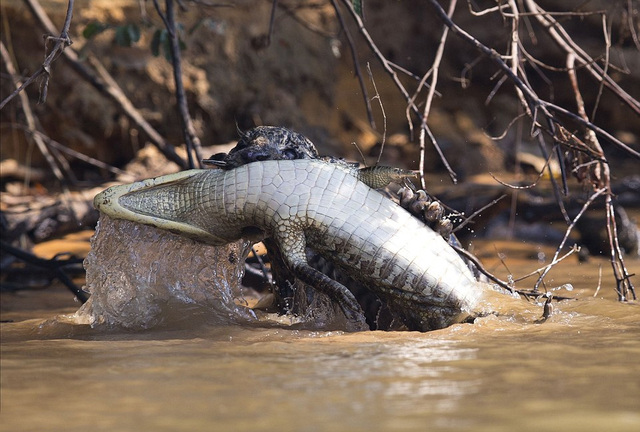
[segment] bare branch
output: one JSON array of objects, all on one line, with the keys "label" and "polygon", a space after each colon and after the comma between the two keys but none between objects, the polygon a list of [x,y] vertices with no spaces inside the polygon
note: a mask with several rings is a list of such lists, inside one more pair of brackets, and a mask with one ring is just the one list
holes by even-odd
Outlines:
[{"label": "bare branch", "polygon": [[501,287],[510,291],[513,292],[515,291],[513,287],[508,284],[507,282],[503,281],[488,271],[482,264],[477,257],[466,250],[456,245],[450,245],[454,250],[468,260],[483,274],[492,281],[497,284]]},{"label": "bare branch", "polygon": [[[425,174],[424,170],[425,166],[426,152],[425,140],[426,128],[435,90],[437,85],[439,69],[441,63],[448,34],[448,27],[444,26],[440,40],[432,66],[422,79],[412,99],[412,103],[424,84],[428,76],[431,75],[431,81],[422,115],[422,124],[419,137],[420,147],[419,175],[422,188],[426,188]],[[452,16],[456,8],[457,0],[451,0],[449,5],[448,16]],[[455,178],[453,175],[452,177],[455,183]]]},{"label": "bare branch", "polygon": [[499,179],[490,171],[489,174],[495,181],[502,185],[511,189],[521,190],[526,189],[530,189],[536,186],[538,182],[542,177],[546,168],[549,163],[549,159],[547,159],[543,168],[539,173],[538,176],[534,182],[528,185],[522,186],[518,186],[507,183]]},{"label": "bare branch", "polygon": [[201,143],[195,131],[189,112],[182,77],[181,52],[179,38],[175,18],[175,13],[173,0],[165,0],[166,15],[163,14],[157,0],[153,0],[154,5],[158,13],[166,26],[170,39],[171,61],[173,70],[179,116],[181,120],[184,140],[187,146],[188,164],[189,168],[202,167]]},{"label": "bare branch", "polygon": [[[607,188],[601,188],[594,192],[584,204],[582,208],[578,213],[571,223],[568,227],[562,240],[558,246],[552,260],[552,264],[556,262],[559,255],[576,223],[597,197],[607,192]],[[534,287],[534,291],[536,291],[543,279],[548,273],[552,267],[551,265],[545,268],[545,269],[539,277]]]},{"label": "bare branch", "polygon": [[482,213],[482,212],[496,204],[507,196],[504,194],[499,197],[493,200],[484,206],[477,210],[469,216],[460,224],[452,231],[454,233],[458,231],[468,224],[478,215]]},{"label": "bare branch", "polygon": [[43,259],[31,253],[15,247],[3,240],[0,243],[0,249],[6,253],[14,256],[20,260],[38,267],[47,269],[51,271],[53,276],[66,286],[77,298],[81,303],[85,303],[89,298],[88,293],[77,287],[63,269],[70,264],[77,264],[82,262],[82,259],[72,257],[64,260],[57,257],[50,259]]},{"label": "bare branch", "polygon": [[67,154],[71,157],[82,161],[86,163],[118,175],[129,176],[127,172],[96,159],[74,150],[55,140],[38,130],[31,130],[25,126],[16,124],[12,124],[8,127],[18,128],[22,129],[26,132],[31,134],[38,135],[44,140],[47,146],[55,149],[56,150]]},{"label": "bare branch", "polygon": [[456,176],[448,163],[433,134],[428,127],[422,120],[422,116],[418,108],[412,100],[408,92],[404,86],[400,81],[398,76],[391,64],[380,51],[365,28],[361,18],[355,11],[349,0],[342,0],[344,5],[349,11],[352,17],[355,21],[361,34],[372,51],[381,64],[383,68],[391,77],[395,85],[399,90],[409,105],[412,111],[421,122],[421,126],[427,134],[439,155],[443,163],[448,170],[451,178],[455,181]]},{"label": "bare branch", "polygon": [[[100,62],[93,56],[89,55],[87,60],[96,71],[99,76],[79,61],[77,53],[71,48],[67,48],[61,53],[77,73],[99,91],[109,97],[149,138],[154,145],[170,160],[176,163],[182,168],[186,168],[187,164],[175,151],[172,145],[170,144],[148,123],[134,106],[117,83]],[[53,24],[42,8],[36,0],[25,0],[29,8],[40,24],[46,31],[53,32],[54,28]]]},{"label": "bare branch", "polygon": [[429,0],[429,3],[439,17],[453,32],[475,48],[489,57],[511,80],[516,87],[521,90],[527,103],[527,108],[533,113],[534,125],[538,115],[538,111],[542,112],[545,117],[545,122],[549,132],[553,137],[555,134],[555,124],[561,122],[552,114],[555,112],[565,116],[585,127],[592,130],[597,134],[601,136],[611,143],[624,150],[636,158],[640,159],[640,153],[631,148],[599,127],[575,114],[561,107],[549,102],[540,99],[531,88],[520,79],[502,59],[501,55],[497,53],[494,49],[488,47],[480,42],[475,38],[455,24],[448,16],[436,0]]},{"label": "bare branch", "polygon": [[559,47],[566,51],[567,54],[572,53],[576,54],[576,59],[598,82],[602,82],[617,96],[626,104],[638,114],[640,114],[640,102],[636,100],[625,91],[607,75],[605,71],[577,44],[573,40],[559,23],[533,0],[523,0],[529,10],[534,16],[548,32]]},{"label": "bare branch", "polygon": [[[575,253],[579,252],[579,248],[575,246],[566,253],[566,254],[559,258],[554,258],[550,263],[527,274],[518,278],[514,279],[514,282],[518,282],[540,273],[542,271],[546,272],[550,269],[557,264]],[[536,289],[537,291],[537,284]]]},{"label": "bare branch", "polygon": [[[636,296],[634,287],[630,280],[630,276],[626,268],[618,239],[614,208],[610,183],[610,169],[601,146],[594,132],[588,129],[585,133],[585,141],[584,145],[589,147],[603,162],[591,165],[584,173],[578,172],[583,178],[588,180],[591,186],[600,188],[606,192],[605,203],[607,222],[606,226],[608,235],[613,272],[617,283],[616,288],[619,300],[624,301],[631,295],[634,300]],[[573,89],[580,118],[588,119],[575,72],[574,62],[577,57],[571,53],[567,57],[567,65],[569,76]]]},{"label": "bare branch", "polygon": [[[61,184],[65,184],[65,178],[53,156],[40,136],[36,134],[32,134],[33,139],[42,155],[44,156],[56,178]],[[26,121],[28,130],[36,132],[36,125],[35,118],[31,109],[27,95],[21,91],[18,95],[19,95],[22,108]],[[1,40],[0,42],[0,55],[7,69],[7,71],[12,77],[17,88],[21,88],[21,83],[17,75],[17,73],[9,54]]]}]

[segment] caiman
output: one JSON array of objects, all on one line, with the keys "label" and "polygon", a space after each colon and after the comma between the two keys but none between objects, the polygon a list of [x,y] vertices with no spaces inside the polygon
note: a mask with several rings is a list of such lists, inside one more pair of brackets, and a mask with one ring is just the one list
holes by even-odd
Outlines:
[{"label": "caiman", "polygon": [[250,163],[230,170],[192,170],[110,188],[94,197],[94,206],[108,216],[150,225],[214,245],[222,245],[244,238],[254,240],[270,237],[279,245],[286,265],[296,277],[336,300],[350,319],[357,319],[361,311],[356,299],[345,287],[309,265],[305,253],[307,246],[333,262],[391,305],[409,329],[425,331],[441,328],[495,311],[496,305],[493,300],[498,294],[508,306],[514,299],[497,293],[487,284],[476,281],[467,266],[442,237],[402,208],[359,180],[350,169],[338,164],[303,159],[299,160],[274,160]]},{"label": "caiman", "polygon": [[[379,166],[360,168],[358,163],[348,162],[343,159],[330,156],[320,156],[314,145],[307,137],[288,128],[276,126],[260,126],[240,133],[240,138],[236,146],[227,153],[219,153],[201,161],[207,165],[212,165],[226,170],[235,168],[253,162],[269,160],[315,159],[340,165],[369,186],[380,191],[444,237],[450,242],[458,246],[458,241],[451,233],[453,226],[449,217],[444,215],[443,206],[424,191],[417,191],[409,181],[417,172],[393,167]],[[277,243],[270,238],[266,238],[261,242],[267,247],[267,254],[274,283],[271,288],[274,295],[275,306],[281,313],[306,314],[314,308],[312,304],[317,297],[313,288],[296,279],[286,266],[282,253]],[[322,256],[308,249],[307,258],[310,265],[345,286],[355,297],[363,309],[366,322],[372,330],[379,329],[387,330],[399,328],[402,322],[386,302],[345,272],[328,261]],[[403,186],[398,192],[386,187],[392,183]],[[468,263],[475,276],[479,276],[478,268]],[[247,270],[257,275],[257,270],[247,265]]]}]

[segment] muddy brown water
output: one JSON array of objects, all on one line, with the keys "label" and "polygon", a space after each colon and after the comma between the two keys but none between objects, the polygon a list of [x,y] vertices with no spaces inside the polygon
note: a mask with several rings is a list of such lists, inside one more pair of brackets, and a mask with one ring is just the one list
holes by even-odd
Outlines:
[{"label": "muddy brown water", "polygon": [[[494,316],[428,333],[406,332],[358,332],[295,330],[276,326],[220,325],[199,322],[197,316],[180,327],[135,331],[82,329],[47,325],[45,321],[78,308],[62,288],[2,295],[2,314],[2,322],[0,431],[430,431],[437,430],[512,431],[640,431],[640,306],[636,303],[617,303],[607,260],[593,259],[584,265],[571,258],[554,269],[547,280],[555,287],[570,282],[575,290],[563,293],[578,299],[557,303],[552,317],[543,324],[517,322]],[[519,276],[539,267],[538,259],[553,250],[510,242],[480,242],[476,251],[494,271],[504,277],[506,271],[495,257],[495,249],[503,252],[510,271]],[[640,273],[639,260],[628,261],[631,272]],[[603,284],[595,298],[601,267]]]}]

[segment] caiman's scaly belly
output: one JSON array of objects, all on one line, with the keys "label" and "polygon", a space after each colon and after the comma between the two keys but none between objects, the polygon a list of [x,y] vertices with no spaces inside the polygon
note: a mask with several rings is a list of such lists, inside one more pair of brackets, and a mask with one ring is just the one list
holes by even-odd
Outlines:
[{"label": "caiman's scaly belly", "polygon": [[269,236],[279,243],[287,264],[300,279],[334,296],[345,309],[359,307],[346,288],[311,269],[306,262],[305,249],[307,245],[338,265],[350,275],[386,299],[411,329],[426,330],[444,327],[474,315],[479,300],[486,288],[475,280],[464,263],[442,238],[403,209],[337,165],[313,160],[252,162],[231,170],[193,170],[110,188],[95,197],[94,206],[110,216],[152,225],[212,244],[224,244],[245,236]]}]

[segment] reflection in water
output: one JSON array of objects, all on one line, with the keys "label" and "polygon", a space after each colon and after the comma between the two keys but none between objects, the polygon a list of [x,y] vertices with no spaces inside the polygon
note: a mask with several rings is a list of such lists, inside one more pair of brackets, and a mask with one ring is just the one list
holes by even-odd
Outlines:
[{"label": "reflection in water", "polygon": [[434,411],[443,413],[452,412],[459,408],[459,403],[463,396],[469,396],[480,391],[480,379],[461,379],[462,369],[455,366],[455,362],[462,360],[473,360],[477,352],[477,348],[458,348],[456,343],[449,341],[422,340],[394,347],[389,354],[403,364],[401,369],[393,371],[392,382],[384,392],[387,399],[393,402],[394,410],[410,412],[415,409],[415,398],[421,399],[427,397],[433,400]]},{"label": "reflection in water", "polygon": [[393,332],[345,333],[191,323],[191,328],[96,332],[89,328],[61,339],[49,326],[34,334],[33,330],[41,320],[2,324],[2,430],[146,430],[163,431],[186,430],[461,430],[494,430],[497,423],[505,430],[637,430],[640,420],[637,410],[640,347],[638,307],[598,299],[587,302],[589,314],[576,312],[577,302],[539,326],[490,317],[475,325],[464,324],[431,333]]}]

